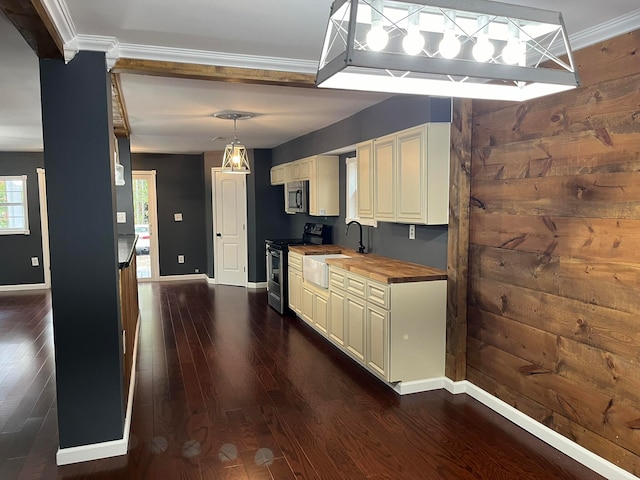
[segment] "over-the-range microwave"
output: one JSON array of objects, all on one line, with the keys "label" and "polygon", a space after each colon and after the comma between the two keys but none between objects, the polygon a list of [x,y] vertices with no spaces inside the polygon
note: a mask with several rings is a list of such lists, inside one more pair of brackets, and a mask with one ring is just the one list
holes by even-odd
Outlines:
[{"label": "over-the-range microwave", "polygon": [[295,182],[290,182],[285,185],[285,211],[290,214],[301,213],[307,213],[308,195],[308,182],[304,181],[297,181]]}]

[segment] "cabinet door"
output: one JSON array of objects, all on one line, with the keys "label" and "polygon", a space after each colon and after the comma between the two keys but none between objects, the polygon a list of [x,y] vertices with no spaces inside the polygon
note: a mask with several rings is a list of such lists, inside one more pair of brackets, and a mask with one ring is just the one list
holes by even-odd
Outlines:
[{"label": "cabinet door", "polygon": [[319,212],[318,195],[319,197],[319,180],[317,174],[317,167],[316,169],[317,162],[314,160],[303,160],[306,177],[308,181],[308,209],[309,215],[318,216]]},{"label": "cabinet door", "polygon": [[426,201],[427,197],[426,184],[425,133],[425,127],[420,127],[397,134],[397,147],[396,170],[397,177],[396,186],[396,221],[400,223],[427,223]]},{"label": "cabinet door", "polygon": [[305,288],[304,283],[301,290],[302,299],[301,297],[301,306],[300,304],[301,311],[300,313],[302,318],[309,323],[313,324],[314,320],[314,313],[313,309],[314,299],[314,291]]},{"label": "cabinet door", "polygon": [[362,299],[348,295],[345,300],[346,304],[345,310],[346,330],[345,340],[347,353],[349,353],[363,364],[365,364],[365,332],[366,310],[366,302]]},{"label": "cabinet door", "polygon": [[288,270],[288,297],[289,307],[295,312],[299,314],[301,310],[300,307],[302,284],[302,279],[301,272],[298,270],[290,267]]},{"label": "cabinet door", "polygon": [[329,306],[328,298],[323,297],[315,293],[314,298],[314,324],[317,330],[326,335],[327,333],[328,322]]},{"label": "cabinet door", "polygon": [[374,144],[374,154],[373,158],[374,170],[374,219],[382,221],[395,221],[395,171],[396,141],[395,136],[380,138]]},{"label": "cabinet door", "polygon": [[328,335],[332,341],[342,347],[344,347],[344,336],[345,338],[344,329],[345,301],[345,295],[343,291],[331,289],[329,299],[329,310]]},{"label": "cabinet door", "polygon": [[271,185],[281,185],[285,183],[285,170],[284,166],[277,166],[271,168],[270,173],[270,177]]},{"label": "cabinet door", "polygon": [[383,379],[388,380],[389,364],[389,311],[367,304],[366,315],[366,364],[368,368]]},{"label": "cabinet door", "polygon": [[359,218],[373,218],[373,170],[372,160],[373,156],[373,142],[371,141],[357,145],[356,149],[357,167],[357,206]]},{"label": "cabinet door", "polygon": [[305,158],[307,159],[298,160],[294,162],[294,179],[299,181],[304,180],[310,180],[311,168],[312,158]]}]

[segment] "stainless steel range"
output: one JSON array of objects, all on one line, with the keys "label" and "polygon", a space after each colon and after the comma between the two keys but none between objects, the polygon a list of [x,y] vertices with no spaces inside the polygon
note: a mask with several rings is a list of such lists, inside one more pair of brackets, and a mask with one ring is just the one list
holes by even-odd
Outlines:
[{"label": "stainless steel range", "polygon": [[318,244],[325,244],[331,242],[331,227],[320,223],[305,223],[304,230],[302,238],[298,238],[266,240],[266,258],[268,302],[274,309],[283,314],[287,311],[288,305],[288,246],[293,245]]}]

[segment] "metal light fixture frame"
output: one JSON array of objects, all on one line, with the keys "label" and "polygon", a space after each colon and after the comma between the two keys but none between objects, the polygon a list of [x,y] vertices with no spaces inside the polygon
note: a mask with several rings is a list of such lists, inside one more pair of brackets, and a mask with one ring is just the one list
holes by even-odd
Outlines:
[{"label": "metal light fixture frame", "polygon": [[253,117],[253,114],[246,113],[226,112],[213,114],[215,117],[220,119],[233,120],[234,124],[234,140],[230,143],[226,145],[223,157],[222,168],[222,172],[229,173],[250,174],[251,172],[247,150],[244,144],[241,143],[237,135],[237,120],[245,120]]},{"label": "metal light fixture frame", "polygon": [[[384,0],[382,13],[372,0],[334,0],[332,7],[316,79],[317,87],[396,93],[420,94],[437,96],[522,101],[575,88],[579,85],[579,78],[561,13],[485,0]],[[437,39],[443,37],[448,12],[456,12],[453,21],[458,37],[469,52],[474,44],[481,29],[463,25],[463,19],[470,21],[484,15],[495,30],[506,31],[515,27],[519,30],[519,40],[526,42],[526,56],[518,65],[504,63],[499,52],[495,53],[488,62],[473,61],[469,56],[450,59],[439,56]],[[398,38],[407,34],[408,13],[411,7],[425,17],[420,22],[423,33],[427,35],[426,45],[418,55],[409,55],[391,45],[379,52],[368,49],[363,34],[374,8],[376,17],[382,14],[387,32]],[[432,27],[439,15],[441,27]],[[505,45],[508,38],[501,38],[495,41]],[[544,32],[539,37],[531,32]]]}]

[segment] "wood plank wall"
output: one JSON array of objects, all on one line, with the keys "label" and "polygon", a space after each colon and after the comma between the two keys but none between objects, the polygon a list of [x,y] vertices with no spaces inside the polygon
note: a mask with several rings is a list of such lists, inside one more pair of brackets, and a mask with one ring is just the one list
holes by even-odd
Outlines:
[{"label": "wood plank wall", "polygon": [[576,90],[517,105],[485,101],[473,103],[467,357],[467,379],[567,437],[634,474],[640,476],[640,30],[579,51],[575,56],[583,86]]},{"label": "wood plank wall", "polygon": [[468,272],[469,238],[469,205],[471,162],[472,100],[454,99],[452,111],[451,138],[450,173],[449,216],[447,266],[447,307],[446,330],[446,376],[455,381],[465,380],[466,376],[467,310]]}]

